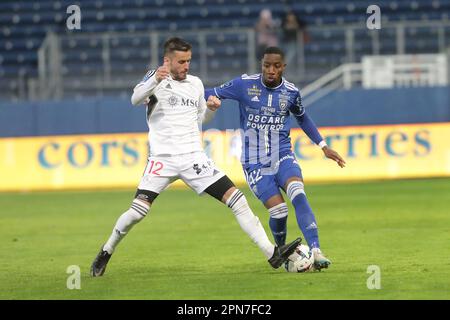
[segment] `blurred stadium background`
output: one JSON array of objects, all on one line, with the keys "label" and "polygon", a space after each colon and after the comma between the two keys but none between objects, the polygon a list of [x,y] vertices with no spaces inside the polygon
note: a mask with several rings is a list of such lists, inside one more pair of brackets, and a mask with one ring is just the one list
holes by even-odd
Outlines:
[{"label": "blurred stadium background", "polygon": [[[323,128],[327,140],[349,160],[349,168],[344,172],[333,169],[310,150],[308,140],[297,131],[293,131],[293,143],[297,156],[302,160],[311,180],[321,180],[441,176],[450,176],[450,149],[445,137],[449,135],[450,107],[449,86],[450,22],[450,0],[380,0],[375,3],[381,10],[381,29],[369,30],[366,23],[370,15],[366,11],[373,1],[323,1],[213,0],[49,1],[1,1],[0,6],[0,110],[1,190],[29,190],[109,186],[134,186],[146,160],[145,134],[123,135],[122,133],[142,133],[147,131],[143,108],[131,108],[129,100],[133,87],[149,69],[157,67],[161,61],[161,46],[169,36],[176,35],[186,38],[194,45],[191,73],[201,77],[206,86],[218,85],[241,74],[259,72],[260,32],[255,27],[263,10],[271,11],[272,37],[291,56],[286,76],[301,89],[305,104],[317,125]],[[205,146],[218,163],[236,179],[243,182],[238,162],[239,144],[231,130],[239,128],[236,104],[228,100],[213,121],[203,129],[219,129],[221,133],[206,131]],[[293,43],[288,42],[283,32],[284,18],[288,11],[293,11],[299,21]],[[68,22],[73,12],[69,8],[77,5],[81,12],[80,29],[69,30]],[[121,133],[116,136],[92,136],[98,134]],[[37,137],[41,138],[19,139],[14,137]],[[91,136],[69,136],[87,134]]]},{"label": "blurred stadium background", "polygon": [[[450,0],[312,0],[282,1],[256,0],[45,0],[39,1],[1,0],[0,9],[0,242],[6,245],[1,248],[0,279],[2,299],[60,299],[137,298],[156,299],[281,299],[362,298],[366,299],[449,298],[449,267],[450,123],[449,55],[450,51]],[[104,279],[88,279],[87,271],[100,245],[111,230],[113,222],[129,204],[146,162],[148,149],[145,109],[130,106],[132,89],[148,70],[161,64],[161,44],[170,36],[182,36],[194,44],[191,73],[201,77],[206,86],[218,85],[241,74],[259,72],[257,21],[265,8],[271,11],[277,43],[292,55],[286,75],[301,91],[308,111],[326,139],[348,162],[344,170],[327,160],[298,128],[291,131],[294,151],[303,169],[309,199],[319,221],[322,247],[332,258],[334,267],[324,272],[292,277],[271,272],[257,249],[247,245],[248,240],[223,206],[212,199],[199,199],[191,191],[173,190],[163,193],[155,204],[150,223],[142,224],[124,241]],[[211,123],[204,126],[204,144],[207,152],[234,181],[241,184],[249,202],[267,229],[267,212],[246,186],[239,163],[238,110],[236,103],[227,100]],[[66,267],[73,264],[81,266],[83,291],[66,289]],[[302,23],[289,44],[283,36],[283,18],[290,9]],[[382,290],[370,290],[366,285],[368,264],[382,267]],[[369,30],[366,25],[369,5],[378,5],[381,10],[381,29]],[[74,12],[66,9],[75,4],[81,9],[80,29],[68,30],[67,22]],[[288,235],[292,239],[299,231],[291,214]],[[442,177],[441,179],[399,180],[390,179]],[[33,192],[59,189],[65,192]],[[310,182],[332,182],[325,185]],[[68,189],[88,189],[81,192]]]}]

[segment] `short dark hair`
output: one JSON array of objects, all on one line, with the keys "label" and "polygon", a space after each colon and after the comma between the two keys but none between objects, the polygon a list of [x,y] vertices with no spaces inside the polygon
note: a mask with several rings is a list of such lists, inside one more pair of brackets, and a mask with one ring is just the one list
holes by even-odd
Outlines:
[{"label": "short dark hair", "polygon": [[283,50],[278,47],[271,46],[273,47],[267,47],[264,51],[263,55],[268,54],[276,54],[280,55],[283,60],[284,60],[284,54]]},{"label": "short dark hair", "polygon": [[176,51],[182,51],[186,52],[191,50],[192,47],[191,44],[180,38],[176,37],[173,37],[169,39],[164,43],[164,56],[168,54],[169,53]]}]

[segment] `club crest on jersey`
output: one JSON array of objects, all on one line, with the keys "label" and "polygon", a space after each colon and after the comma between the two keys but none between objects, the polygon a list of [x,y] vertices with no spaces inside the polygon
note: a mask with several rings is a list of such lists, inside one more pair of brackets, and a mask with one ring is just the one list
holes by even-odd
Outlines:
[{"label": "club crest on jersey", "polygon": [[287,107],[287,100],[283,99],[279,99],[279,106],[281,110],[281,111],[285,111]]},{"label": "club crest on jersey", "polygon": [[248,95],[251,96],[260,96],[261,94],[261,89],[258,88],[257,85],[254,84],[252,87],[247,89]]},{"label": "club crest on jersey", "polygon": [[177,106],[178,100],[178,98],[177,97],[172,95],[173,96],[170,96],[168,100],[170,106],[171,105],[173,108],[176,104]]}]

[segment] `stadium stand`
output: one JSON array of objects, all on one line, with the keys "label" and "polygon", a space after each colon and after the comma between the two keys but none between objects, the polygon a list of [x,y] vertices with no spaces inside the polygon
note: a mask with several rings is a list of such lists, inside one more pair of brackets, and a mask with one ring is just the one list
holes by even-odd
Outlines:
[{"label": "stadium stand", "polygon": [[[61,73],[65,83],[65,96],[70,95],[72,89],[83,96],[98,95],[99,88],[84,87],[83,79],[97,79],[100,83],[106,74],[112,85],[101,90],[101,94],[128,94],[122,83],[113,84],[116,77],[137,80],[144,72],[143,67],[149,63],[151,42],[148,36],[132,36],[136,34],[147,34],[152,31],[162,31],[162,36],[158,38],[160,45],[168,31],[174,34],[188,30],[210,30],[206,35],[206,52],[194,51],[192,71],[203,76],[208,69],[205,83],[216,84],[227,78],[248,71],[248,49],[246,45],[249,35],[239,32],[227,33],[223,30],[253,28],[260,11],[268,7],[279,20],[289,7],[306,22],[311,41],[304,46],[304,63],[308,69],[307,77],[302,77],[297,81],[303,84],[311,81],[342,63],[360,60],[362,56],[373,52],[373,33],[365,28],[366,9],[374,1],[322,0],[287,1],[249,0],[84,0],[80,1],[64,0],[18,1],[5,0],[0,2],[0,99],[13,100],[27,98],[28,80],[38,78],[38,51],[49,31],[62,36],[61,41]],[[435,53],[450,43],[449,17],[450,13],[450,0],[379,0],[383,23],[416,21],[423,22],[446,22],[445,27],[421,26],[408,28],[405,32],[405,53]],[[395,27],[378,30],[379,54],[394,54],[397,48]],[[66,29],[66,8],[73,3],[80,6],[82,14],[82,31],[71,31]],[[351,56],[346,45],[346,26],[357,24],[361,28],[353,30],[354,41]],[[83,35],[93,33],[110,33],[106,40],[101,37],[72,37],[77,33]],[[112,70],[105,70],[103,63],[105,56],[105,40],[108,47],[108,60]],[[201,47],[197,37],[191,37],[195,48]],[[200,66],[200,58],[203,53],[207,66]],[[127,32],[126,36],[121,35],[113,36],[118,32]]]}]

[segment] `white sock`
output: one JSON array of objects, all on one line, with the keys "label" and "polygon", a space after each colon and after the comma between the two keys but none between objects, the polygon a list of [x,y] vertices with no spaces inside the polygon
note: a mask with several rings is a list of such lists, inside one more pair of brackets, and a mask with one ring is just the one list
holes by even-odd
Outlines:
[{"label": "white sock", "polygon": [[273,254],[274,250],[274,246],[270,241],[265,231],[260,222],[258,217],[254,215],[250,208],[244,195],[240,190],[236,189],[229,198],[226,202],[227,206],[230,207],[235,215],[238,222],[241,227],[247,234],[258,246],[266,256],[267,258],[271,258]]},{"label": "white sock", "polygon": [[109,254],[113,253],[116,247],[123,238],[135,224],[142,220],[146,215],[149,210],[149,205],[141,201],[134,199],[130,208],[120,216],[116,223],[116,224],[110,237],[106,243],[103,247],[103,250],[106,250]]}]

